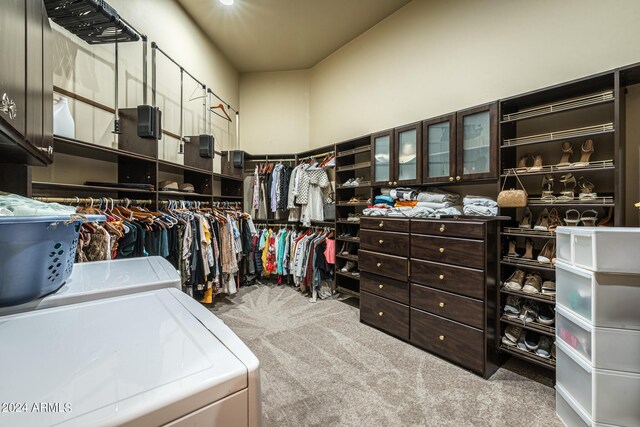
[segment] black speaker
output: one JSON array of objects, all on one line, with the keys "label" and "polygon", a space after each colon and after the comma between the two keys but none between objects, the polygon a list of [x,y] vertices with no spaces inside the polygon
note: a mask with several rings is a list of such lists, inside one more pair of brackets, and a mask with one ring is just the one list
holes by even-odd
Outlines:
[{"label": "black speaker", "polygon": [[199,136],[199,151],[200,157],[205,158],[214,158],[214,144],[215,140],[213,135],[208,135],[204,134]]},{"label": "black speaker", "polygon": [[137,133],[139,137],[159,140],[161,137],[161,112],[159,108],[146,105],[141,105],[137,107],[137,115],[138,119],[137,126]]},{"label": "black speaker", "polygon": [[244,168],[244,152],[239,150],[235,150],[234,152],[233,150],[233,163],[235,168],[240,168],[240,169]]}]

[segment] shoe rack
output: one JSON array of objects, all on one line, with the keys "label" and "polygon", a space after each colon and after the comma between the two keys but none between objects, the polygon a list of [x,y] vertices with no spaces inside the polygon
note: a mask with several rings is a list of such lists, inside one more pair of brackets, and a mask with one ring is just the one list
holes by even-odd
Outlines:
[{"label": "shoe rack", "polygon": [[[372,198],[371,166],[371,138],[367,136],[336,144],[336,192],[336,272],[335,279],[337,291],[349,295],[359,297],[360,293],[360,279],[358,267],[358,255],[360,240],[360,222],[359,217],[364,209],[371,203],[366,201]],[[349,263],[355,263],[353,268],[346,272],[341,271]],[[350,183],[360,177],[356,186]],[[346,250],[347,254],[343,254]]]},{"label": "shoe rack", "polygon": [[[516,316],[507,316],[504,310],[507,298],[515,295],[527,308],[549,306],[555,310],[555,295],[544,294],[535,288],[543,283],[555,283],[555,227],[566,225],[623,225],[624,217],[623,201],[624,183],[622,179],[624,118],[620,111],[624,101],[616,72],[610,72],[500,101],[500,173],[499,188],[519,188],[518,177],[528,194],[528,207],[522,208],[500,209],[500,215],[510,216],[512,221],[503,223],[500,237],[503,250],[500,262],[501,291],[499,297],[500,336],[498,345],[502,353],[521,358],[555,371],[555,356],[544,357],[529,346],[508,345],[502,340],[509,325],[519,326],[528,338],[546,336],[555,345],[555,325],[544,325],[538,321],[526,322]],[[504,285],[518,269],[523,271],[533,287],[505,289]]]}]

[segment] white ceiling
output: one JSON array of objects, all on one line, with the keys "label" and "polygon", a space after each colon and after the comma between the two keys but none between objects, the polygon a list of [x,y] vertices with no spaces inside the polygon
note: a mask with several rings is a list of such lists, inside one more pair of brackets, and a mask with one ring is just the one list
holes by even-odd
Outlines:
[{"label": "white ceiling", "polygon": [[236,0],[233,6],[222,5],[218,0],[177,0],[221,50],[239,72],[281,71],[310,68],[344,45],[408,3],[411,0]]}]

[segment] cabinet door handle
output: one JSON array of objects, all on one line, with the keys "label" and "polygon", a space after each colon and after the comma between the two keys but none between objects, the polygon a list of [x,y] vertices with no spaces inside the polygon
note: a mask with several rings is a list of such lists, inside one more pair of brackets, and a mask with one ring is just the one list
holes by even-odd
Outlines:
[{"label": "cabinet door handle", "polygon": [[379,262],[375,265],[379,268],[382,267],[382,263],[380,262]]},{"label": "cabinet door handle", "polygon": [[379,243],[381,246],[384,242],[384,240],[380,239],[379,242]]},{"label": "cabinet door handle", "polygon": [[383,228],[384,227],[384,223],[382,220],[379,224],[379,228]]},{"label": "cabinet door handle", "polygon": [[397,185],[398,184],[397,181],[394,181],[393,185]]},{"label": "cabinet door handle", "polygon": [[454,178],[453,177],[449,177],[449,181],[452,182],[454,181]]},{"label": "cabinet door handle", "polygon": [[439,247],[439,252],[442,253],[446,252],[445,251],[445,248],[441,247],[440,249]]},{"label": "cabinet door handle", "polygon": [[461,177],[460,176],[456,176],[456,181],[460,181],[461,179]]},{"label": "cabinet door handle", "polygon": [[381,311],[377,314],[381,317],[382,317],[384,313],[384,312]]},{"label": "cabinet door handle", "polygon": [[439,305],[440,308],[444,308],[445,307],[445,303],[444,302],[440,302]]},{"label": "cabinet door handle", "polygon": [[440,335],[439,338],[442,342],[443,341],[445,340],[445,336],[444,335]]},{"label": "cabinet door handle", "polygon": [[442,273],[440,276],[439,274],[439,279],[442,280],[444,280],[444,276],[445,277]]},{"label": "cabinet door handle", "polygon": [[389,180],[388,185],[392,186],[390,185],[393,185],[392,181],[390,181]]},{"label": "cabinet door handle", "polygon": [[445,225],[443,224],[442,223],[439,229],[439,230],[442,234],[446,229]]},{"label": "cabinet door handle", "polygon": [[379,284],[379,289],[383,289],[384,285],[383,284]]}]

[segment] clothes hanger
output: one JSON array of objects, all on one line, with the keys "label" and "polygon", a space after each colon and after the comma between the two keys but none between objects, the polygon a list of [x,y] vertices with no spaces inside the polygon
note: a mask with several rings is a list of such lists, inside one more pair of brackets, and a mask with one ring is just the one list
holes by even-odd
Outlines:
[{"label": "clothes hanger", "polygon": [[[216,106],[211,106],[210,109],[213,113],[223,118],[225,118],[230,122],[232,121],[231,117],[228,114],[223,104],[219,104]],[[221,109],[224,115],[224,116],[221,114],[213,110],[215,110],[216,109]]]}]

